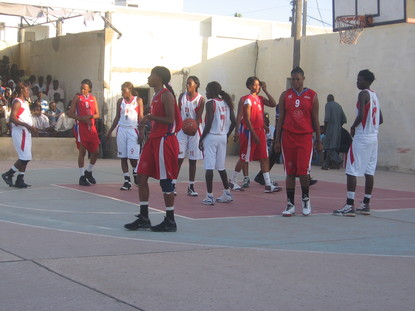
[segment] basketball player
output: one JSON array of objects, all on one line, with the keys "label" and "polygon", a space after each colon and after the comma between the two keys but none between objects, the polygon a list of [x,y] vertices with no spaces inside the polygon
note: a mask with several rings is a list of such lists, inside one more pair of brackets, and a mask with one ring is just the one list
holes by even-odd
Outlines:
[{"label": "basketball player", "polygon": [[[140,150],[138,124],[143,116],[143,102],[141,98],[132,94],[134,86],[131,82],[124,82],[121,87],[122,97],[117,102],[117,106],[116,115],[113,121],[113,123],[107,134],[107,139],[108,141],[114,129],[118,126],[116,140],[117,142],[118,156],[121,160],[121,167],[124,178],[124,183],[120,190],[130,190],[132,185],[128,168],[128,159],[133,169],[135,169],[140,155]],[[133,172],[134,181],[137,185],[137,175]]]},{"label": "basketball player", "polygon": [[[15,92],[17,93],[17,97],[13,100],[10,118],[12,129],[11,131],[13,144],[18,155],[18,159],[11,168],[7,172],[2,174],[3,180],[11,187],[13,186],[19,188],[28,188],[31,186],[24,182],[24,177],[27,165],[32,158],[31,148],[32,146],[32,135],[39,136],[36,128],[32,126],[32,120],[28,102],[27,99],[29,96],[29,89],[26,84],[19,82],[16,87]],[[14,185],[13,184],[13,176],[18,171],[18,175]]]},{"label": "basketball player", "polygon": [[[99,146],[100,142],[95,122],[100,116],[97,100],[90,92],[92,91],[92,82],[88,79],[84,79],[81,83],[80,93],[78,93],[73,97],[70,109],[68,113],[68,117],[75,119],[74,134],[78,150],[78,165],[80,172],[79,186],[90,186],[90,184],[96,184],[96,180],[92,175],[92,170],[98,158],[99,152]],[[87,150],[91,154],[89,167],[85,170],[84,167],[84,160]]]},{"label": "basketball player", "polygon": [[313,132],[316,132],[316,143],[318,152],[321,152],[323,147],[320,138],[320,128],[318,116],[319,110],[319,104],[317,94],[313,90],[304,87],[305,73],[300,67],[296,67],[291,72],[291,82],[292,88],[287,90],[282,93],[279,100],[280,114],[280,118],[277,127],[275,146],[276,153],[282,151],[286,176],[287,208],[283,211],[282,216],[286,217],[295,215],[295,206],[294,201],[296,177],[299,176],[302,192],[302,214],[307,217],[311,212],[311,207],[309,195],[310,178],[309,176],[313,151]]},{"label": "basketball player", "polygon": [[[180,94],[178,103],[182,119],[192,118],[198,123],[198,130],[194,136],[189,136],[183,133],[183,130],[180,130],[177,135],[180,149],[178,163],[179,167],[179,171],[186,155],[189,157],[189,184],[187,192],[188,196],[198,196],[198,193],[194,189],[194,183],[196,171],[196,164],[197,160],[203,159],[202,153],[199,149],[199,142],[202,131],[202,118],[205,102],[203,96],[198,93],[198,89],[200,86],[200,80],[195,76],[189,76],[186,83],[187,92]],[[177,180],[175,178],[173,181],[174,188]]]},{"label": "basketball player", "polygon": [[[240,137],[240,160],[244,162],[249,162],[259,160],[261,169],[265,182],[265,192],[269,193],[279,191],[281,190],[281,188],[272,184],[270,178],[269,173],[268,152],[266,139],[266,135],[264,127],[264,106],[272,107],[276,107],[276,103],[273,97],[268,93],[266,83],[264,82],[260,82],[257,77],[249,77],[246,82],[246,86],[250,89],[250,94],[244,97],[243,116],[242,122],[243,128],[243,133]],[[235,174],[234,174],[230,182],[231,189],[233,189],[236,181]],[[261,90],[261,86],[268,99],[258,95]]]},{"label": "basketball player", "polygon": [[[370,201],[374,183],[374,176],[377,162],[378,144],[377,134],[378,136],[379,125],[383,123],[383,118],[380,107],[379,101],[375,92],[369,88],[375,79],[374,73],[366,69],[359,72],[357,78],[357,88],[361,91],[358,96],[358,100],[356,106],[357,116],[351,128],[350,133],[354,138],[351,146],[348,151],[346,167],[347,183],[347,198],[346,203],[343,208],[333,211],[333,215],[354,217],[358,213],[365,215],[370,215]],[[355,192],[357,180],[357,176],[365,175],[365,195],[360,207],[355,210],[354,205]]]},{"label": "basketball player", "polygon": [[[148,78],[148,85],[154,89],[155,94],[152,100],[150,113],[145,115],[140,122],[140,130],[144,127],[147,121],[151,121],[152,125],[149,137],[143,148],[138,167],[138,177],[140,208],[140,212],[135,221],[123,226],[129,230],[148,229],[159,232],[173,232],[177,231],[177,227],[174,217],[174,192],[172,180],[177,178],[178,172],[178,162],[179,146],[176,134],[181,128],[182,121],[181,117],[172,87],[168,84],[171,78],[170,72],[166,67],[157,66],[152,69],[151,74]],[[160,180],[160,185],[163,193],[166,211],[166,216],[163,222],[156,226],[152,226],[149,218],[148,211],[149,190],[148,181],[149,176],[150,177]]]},{"label": "basketball player", "polygon": [[206,198],[201,202],[206,205],[215,205],[215,199],[213,195],[213,170],[217,169],[220,175],[224,188],[222,196],[218,197],[216,201],[220,203],[227,203],[233,201],[230,191],[225,165],[227,142],[229,136],[232,132],[235,126],[235,118],[232,100],[228,93],[223,91],[219,82],[209,82],[206,88],[206,96],[209,100],[206,104],[205,126],[199,144],[199,148],[204,151],[204,167],[206,171],[205,176],[207,191]]}]

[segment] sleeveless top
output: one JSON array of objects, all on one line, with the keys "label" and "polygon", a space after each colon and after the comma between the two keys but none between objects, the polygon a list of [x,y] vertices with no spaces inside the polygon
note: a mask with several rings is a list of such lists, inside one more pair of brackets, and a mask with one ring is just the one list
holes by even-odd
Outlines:
[{"label": "sleeveless top", "polygon": [[120,117],[119,119],[118,126],[126,128],[137,128],[138,123],[139,119],[139,106],[138,101],[136,96],[134,96],[131,100],[130,102],[127,102],[125,98],[123,98],[120,107]]},{"label": "sleeveless top", "polygon": [[296,134],[309,134],[314,132],[312,121],[313,101],[317,93],[310,89],[306,88],[300,93],[296,93],[298,92],[293,89],[286,90],[285,99],[285,115],[284,124],[282,125],[283,129],[289,132]]},{"label": "sleeveless top", "polygon": [[221,99],[212,99],[213,103],[213,119],[210,131],[209,132],[210,134],[219,135],[227,135],[228,132],[230,127],[231,122],[230,119],[230,109],[225,101]]},{"label": "sleeveless top", "polygon": [[[371,90],[366,89],[370,96],[369,102],[365,104],[364,112],[361,123],[356,127],[355,131],[355,135],[377,135],[380,123],[380,107],[378,99],[376,93]],[[357,103],[356,106],[357,114],[359,109],[359,103]]]},{"label": "sleeveless top", "polygon": [[[22,100],[18,98],[14,99],[17,100],[20,102],[21,106],[16,116],[18,120],[27,124],[31,126],[33,125],[31,114],[28,102],[26,101],[22,101]],[[16,125],[16,124],[12,122],[12,128],[20,128],[25,129],[25,127],[20,125]]]},{"label": "sleeveless top", "polygon": [[[78,100],[76,104],[76,109],[75,109],[77,117],[78,116],[95,115],[95,98],[91,93],[87,96],[78,93],[77,96],[78,96]],[[91,119],[92,125],[89,125],[84,122],[82,122],[76,121],[78,125],[80,130],[86,130],[96,132],[95,121],[95,119]]]},{"label": "sleeveless top", "polygon": [[[263,128],[264,124],[264,97],[260,96],[255,96],[251,94],[250,94],[245,97],[244,104],[244,108],[242,109],[245,109],[245,105],[249,105],[251,106],[250,117],[251,124],[254,129]],[[245,120],[241,120],[246,130],[247,128]]]}]

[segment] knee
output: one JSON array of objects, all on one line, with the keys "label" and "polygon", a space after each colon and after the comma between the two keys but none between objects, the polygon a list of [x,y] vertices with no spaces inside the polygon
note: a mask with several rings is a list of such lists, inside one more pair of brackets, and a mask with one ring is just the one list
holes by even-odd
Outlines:
[{"label": "knee", "polygon": [[172,181],[171,179],[162,179],[161,181],[160,179],[160,184],[163,194],[171,194],[174,190],[173,186]]}]

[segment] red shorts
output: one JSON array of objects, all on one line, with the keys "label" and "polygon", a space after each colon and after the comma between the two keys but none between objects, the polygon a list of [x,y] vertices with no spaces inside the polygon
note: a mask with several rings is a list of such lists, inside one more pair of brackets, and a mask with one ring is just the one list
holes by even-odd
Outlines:
[{"label": "red shorts", "polygon": [[296,134],[286,131],[282,132],[281,144],[285,170],[287,175],[293,175],[295,176],[306,175],[310,173],[312,156],[313,152],[313,134]]},{"label": "red shorts", "polygon": [[250,130],[244,129],[240,134],[240,153],[239,153],[241,161],[248,162],[264,159],[268,159],[268,150],[266,140],[266,136],[264,128],[257,128],[259,129],[254,129],[255,133],[259,137],[260,143],[256,144],[252,139]]},{"label": "red shorts", "polygon": [[167,136],[152,138],[150,137],[143,147],[143,150],[138,163],[138,174],[142,174],[159,180],[166,179],[177,179],[179,171],[178,164],[179,144],[176,135]]},{"label": "red shorts", "polygon": [[86,130],[84,127],[74,126],[73,130],[76,141],[77,148],[79,149],[81,144],[87,151],[88,151],[92,153],[96,152],[98,150],[100,142],[97,132],[95,127],[90,130]]}]

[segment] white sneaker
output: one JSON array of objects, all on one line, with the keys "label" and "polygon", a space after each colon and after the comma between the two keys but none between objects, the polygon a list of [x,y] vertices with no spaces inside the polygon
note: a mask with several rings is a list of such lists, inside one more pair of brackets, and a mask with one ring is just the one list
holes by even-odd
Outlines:
[{"label": "white sneaker", "polygon": [[265,188],[264,192],[267,193],[278,192],[282,190],[283,189],[279,186],[276,186],[273,184],[269,185],[266,185]]},{"label": "white sneaker", "polygon": [[188,187],[187,194],[189,196],[198,196],[198,194],[194,189],[193,185],[189,185]]},{"label": "white sneaker", "polygon": [[282,212],[282,216],[284,217],[288,217],[295,216],[295,205],[289,202],[287,204],[286,210]]},{"label": "white sneaker", "polygon": [[226,191],[225,189],[222,195],[223,196],[218,197],[216,200],[217,202],[222,203],[228,203],[232,201],[233,201],[233,199],[231,193]]},{"label": "white sneaker", "polygon": [[214,205],[215,203],[215,198],[212,196],[210,196],[206,195],[206,196],[202,201],[203,204],[206,205]]},{"label": "white sneaker", "polygon": [[307,197],[306,197],[302,199],[302,212],[303,216],[307,216],[311,214],[311,210],[310,199]]},{"label": "white sneaker", "polygon": [[244,191],[244,189],[235,182],[233,182],[229,181],[229,188],[234,191]]}]

